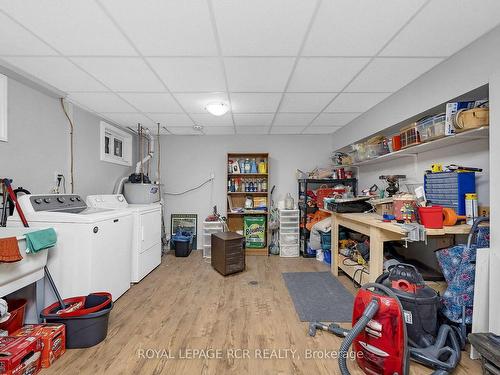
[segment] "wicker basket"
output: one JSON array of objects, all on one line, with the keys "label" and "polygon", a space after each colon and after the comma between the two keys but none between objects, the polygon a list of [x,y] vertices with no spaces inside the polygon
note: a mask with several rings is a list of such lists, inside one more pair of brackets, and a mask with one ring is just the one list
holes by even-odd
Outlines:
[{"label": "wicker basket", "polygon": [[454,125],[456,132],[460,132],[464,131],[478,128],[489,125],[489,108],[474,108],[467,110],[463,109],[458,111],[455,117]]}]

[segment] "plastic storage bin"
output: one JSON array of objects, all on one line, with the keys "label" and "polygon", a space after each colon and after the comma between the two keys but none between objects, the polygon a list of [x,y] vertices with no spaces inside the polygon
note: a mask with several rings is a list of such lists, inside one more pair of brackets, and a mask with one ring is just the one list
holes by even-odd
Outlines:
[{"label": "plastic storage bin", "polygon": [[16,331],[22,327],[24,323],[24,319],[27,300],[23,299],[6,299],[8,306],[8,312],[11,314],[7,321],[0,323],[0,330],[4,330],[11,334]]},{"label": "plastic storage bin", "polygon": [[413,124],[407,127],[401,129],[400,135],[401,141],[401,149],[405,149],[405,148],[420,144],[421,142],[419,133],[417,127],[417,123],[413,123]]},{"label": "plastic storage bin", "polygon": [[204,221],[203,226],[203,258],[211,258],[211,238],[212,234],[223,232],[224,228],[222,222],[218,221]]},{"label": "plastic storage bin", "polygon": [[298,257],[300,254],[300,246],[299,242],[300,238],[299,231],[299,210],[279,210],[279,218],[280,224],[279,233],[280,255],[282,257]]},{"label": "plastic storage bin", "polygon": [[423,120],[419,121],[417,124],[417,130],[419,134],[421,142],[425,142],[445,137],[445,114],[439,114],[441,115],[432,116]]},{"label": "plastic storage bin", "polygon": [[176,234],[172,237],[172,241],[175,252],[175,257],[185,257],[189,256],[192,250],[193,244],[193,236],[188,232],[182,232]]},{"label": "plastic storage bin", "polygon": [[434,206],[430,207],[418,207],[419,214],[421,223],[425,228],[432,229],[439,229],[443,228],[443,207],[439,206]]},{"label": "plastic storage bin", "polygon": [[320,239],[321,245],[322,250],[331,250],[331,232],[326,232],[318,231],[320,235]]}]

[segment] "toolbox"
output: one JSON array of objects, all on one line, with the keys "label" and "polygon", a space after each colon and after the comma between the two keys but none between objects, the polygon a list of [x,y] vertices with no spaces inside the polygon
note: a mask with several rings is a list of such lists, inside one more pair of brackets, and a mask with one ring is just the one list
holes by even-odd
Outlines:
[{"label": "toolbox", "polygon": [[39,337],[32,336],[18,337],[7,336],[3,337],[0,337],[0,374],[5,375],[33,375],[38,373],[41,368],[41,357],[42,343]]},{"label": "toolbox", "polygon": [[41,354],[41,364],[42,368],[48,368],[60,357],[66,352],[66,343],[65,324],[33,324],[24,326],[15,332],[12,336],[19,337],[32,336],[41,338],[43,348]]}]

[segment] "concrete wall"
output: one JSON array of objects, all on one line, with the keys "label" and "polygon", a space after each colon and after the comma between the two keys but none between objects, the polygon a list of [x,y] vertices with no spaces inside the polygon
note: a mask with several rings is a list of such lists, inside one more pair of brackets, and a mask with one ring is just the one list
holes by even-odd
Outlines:
[{"label": "concrete wall", "polygon": [[[0,142],[0,176],[13,178],[15,187],[22,186],[34,193],[49,193],[55,184],[55,172],[61,172],[66,176],[68,193],[69,189],[69,126],[58,100],[12,79],[8,79],[8,142]],[[118,178],[129,173],[131,168],[105,162],[99,161],[99,117],[77,107],[73,107],[73,115],[75,127],[74,137],[75,173],[75,192],[83,196],[98,193],[112,193],[113,187]]]},{"label": "concrete wall", "polygon": [[[284,198],[289,191],[297,200],[297,184],[295,174],[297,168],[307,172],[317,166],[325,166],[329,164],[329,156],[331,152],[331,143],[329,137],[321,136],[292,136],[270,135],[251,136],[245,135],[233,136],[161,136],[161,166],[162,180],[165,185],[165,191],[174,192],[184,191],[197,185],[208,178],[211,172],[215,172],[215,180],[194,191],[178,196],[165,195],[167,231],[170,232],[170,213],[198,213],[198,223],[202,222],[204,218],[212,212],[212,207],[216,204],[221,214],[226,212],[226,167],[227,152],[268,152],[270,156],[269,170],[270,174],[270,187],[276,185],[274,196],[276,201]],[[199,224],[198,233],[203,229]]]}]

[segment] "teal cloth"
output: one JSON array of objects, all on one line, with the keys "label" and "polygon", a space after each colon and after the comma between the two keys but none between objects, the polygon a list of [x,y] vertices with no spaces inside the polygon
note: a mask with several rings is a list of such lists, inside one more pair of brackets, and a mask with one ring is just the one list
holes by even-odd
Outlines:
[{"label": "teal cloth", "polygon": [[52,227],[47,229],[41,230],[33,232],[26,233],[25,235],[26,239],[27,247],[26,253],[36,253],[42,250],[44,250],[52,247],[56,245],[57,240],[57,236],[55,231]]}]

